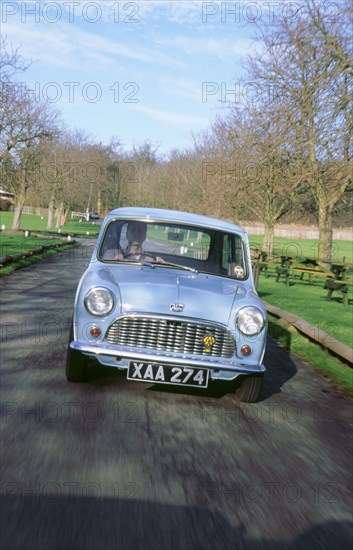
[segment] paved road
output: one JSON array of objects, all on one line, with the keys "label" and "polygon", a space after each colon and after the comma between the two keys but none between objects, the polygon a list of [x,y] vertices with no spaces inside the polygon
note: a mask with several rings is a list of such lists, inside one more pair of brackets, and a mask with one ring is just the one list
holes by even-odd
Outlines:
[{"label": "paved road", "polygon": [[2,476],[1,520],[2,550],[53,550],[197,549],[350,548],[352,537],[352,400],[270,339],[266,359],[268,372],[261,400],[258,404],[239,404],[226,385],[220,383],[201,393],[125,381],[124,375],[108,372],[99,378],[93,368],[91,380],[83,384],[68,384],[64,376],[64,363],[75,287],[90,252],[83,248],[64,252],[2,280],[1,426]]}]

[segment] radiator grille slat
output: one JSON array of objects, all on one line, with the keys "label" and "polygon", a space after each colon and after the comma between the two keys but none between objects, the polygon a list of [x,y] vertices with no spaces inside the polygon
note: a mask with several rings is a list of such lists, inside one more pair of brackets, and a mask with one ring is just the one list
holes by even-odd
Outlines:
[{"label": "radiator grille slat", "polygon": [[[131,347],[153,349],[160,351],[215,357],[232,357],[235,352],[235,345],[234,340],[230,332],[220,327],[205,324],[159,318],[128,316],[117,320],[108,328],[104,339],[111,344]],[[207,349],[211,351],[206,351],[207,347],[203,340],[205,336],[212,336],[215,340],[214,344]]]}]

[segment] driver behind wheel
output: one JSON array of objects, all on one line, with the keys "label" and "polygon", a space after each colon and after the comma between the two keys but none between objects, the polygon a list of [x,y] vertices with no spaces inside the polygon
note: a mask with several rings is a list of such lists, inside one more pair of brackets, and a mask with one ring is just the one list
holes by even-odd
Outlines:
[{"label": "driver behind wheel", "polygon": [[108,251],[104,255],[104,259],[124,260],[133,261],[153,261],[161,263],[165,262],[160,256],[154,257],[150,256],[144,253],[142,245],[146,238],[147,230],[147,224],[144,222],[134,221],[128,223],[126,234],[128,242],[124,249],[120,247],[114,251]]},{"label": "driver behind wheel", "polygon": [[[147,225],[143,222],[129,222],[127,228],[127,237],[128,243],[124,251],[124,258],[130,260],[141,260],[143,253],[142,245],[146,238],[147,230]],[[147,256],[143,258],[147,260]]]}]

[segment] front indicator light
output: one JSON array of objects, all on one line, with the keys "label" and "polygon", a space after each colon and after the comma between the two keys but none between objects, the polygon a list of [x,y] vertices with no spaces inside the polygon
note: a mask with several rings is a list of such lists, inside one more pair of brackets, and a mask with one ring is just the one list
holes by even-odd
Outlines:
[{"label": "front indicator light", "polygon": [[91,337],[92,336],[96,338],[100,336],[101,332],[100,328],[96,326],[92,326],[90,330]]},{"label": "front indicator light", "polygon": [[245,356],[249,356],[252,352],[252,350],[250,346],[244,345],[241,349],[241,353]]}]

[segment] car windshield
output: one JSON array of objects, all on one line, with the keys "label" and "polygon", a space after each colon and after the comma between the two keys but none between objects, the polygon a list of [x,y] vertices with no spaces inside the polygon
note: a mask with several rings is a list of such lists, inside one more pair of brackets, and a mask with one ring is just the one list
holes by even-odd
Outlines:
[{"label": "car windshield", "polygon": [[111,263],[142,263],[149,262],[164,268],[173,268],[188,269],[239,279],[245,279],[248,275],[244,244],[239,235],[218,230],[173,223],[112,220],[108,225],[105,231],[98,253],[99,260]]}]

